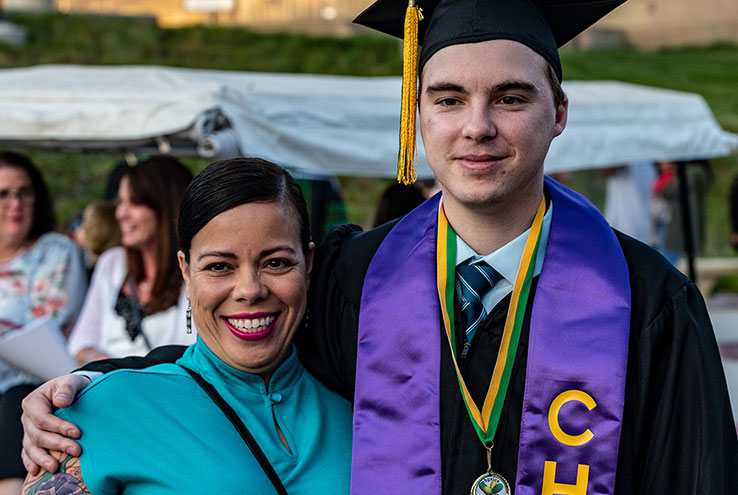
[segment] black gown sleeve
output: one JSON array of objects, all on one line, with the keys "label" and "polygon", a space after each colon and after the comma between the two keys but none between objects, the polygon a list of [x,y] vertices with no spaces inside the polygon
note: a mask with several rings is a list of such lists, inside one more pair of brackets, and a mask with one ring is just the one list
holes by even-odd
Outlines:
[{"label": "black gown sleeve", "polygon": [[79,369],[89,371],[93,371],[105,373],[119,369],[125,368],[130,369],[143,369],[157,364],[174,362],[180,358],[187,347],[182,345],[168,345],[157,347],[152,350],[145,356],[133,356],[95,361],[88,363]]},{"label": "black gown sleeve", "polygon": [[370,262],[377,248],[396,221],[363,233],[357,225],[342,225],[332,229],[316,251],[308,297],[308,308],[305,324],[295,337],[299,357],[306,368],[325,385],[349,400],[353,399],[355,379],[359,309],[364,278]]},{"label": "black gown sleeve", "polygon": [[620,236],[630,266],[633,307],[623,423],[619,456],[616,494],[738,494],[738,442],[721,361],[708,313],[703,298],[693,283],[677,272],[659,255],[634,240]]}]

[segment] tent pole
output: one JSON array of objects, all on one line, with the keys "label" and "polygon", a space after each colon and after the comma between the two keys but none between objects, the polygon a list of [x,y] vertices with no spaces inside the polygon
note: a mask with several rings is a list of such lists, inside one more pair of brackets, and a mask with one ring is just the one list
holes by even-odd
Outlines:
[{"label": "tent pole", "polygon": [[689,162],[681,161],[677,163],[677,169],[679,185],[680,204],[682,216],[682,228],[684,243],[684,247],[687,259],[688,269],[688,275],[691,280],[696,283],[695,250],[692,217],[692,206],[690,200],[688,178],[686,168]]}]

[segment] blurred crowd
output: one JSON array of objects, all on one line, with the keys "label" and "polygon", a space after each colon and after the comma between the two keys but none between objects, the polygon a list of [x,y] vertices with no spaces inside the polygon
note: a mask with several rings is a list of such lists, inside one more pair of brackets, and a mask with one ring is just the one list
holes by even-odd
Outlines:
[{"label": "blurred crowd", "polygon": [[[677,162],[664,160],[656,162],[637,162],[605,169],[606,191],[604,214],[611,226],[655,248],[673,264],[677,264],[687,253],[687,231],[689,231],[689,250],[694,254],[700,253],[704,245],[705,235],[705,210],[707,194],[714,179],[710,164],[707,160],[700,160]],[[680,167],[683,172],[681,178],[679,172]],[[682,190],[682,181],[686,181]]]}]

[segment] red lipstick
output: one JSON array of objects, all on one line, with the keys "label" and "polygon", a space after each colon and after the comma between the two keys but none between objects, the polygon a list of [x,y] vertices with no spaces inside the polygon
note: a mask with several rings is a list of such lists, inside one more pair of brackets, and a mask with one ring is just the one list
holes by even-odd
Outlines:
[{"label": "red lipstick", "polygon": [[[262,339],[269,335],[274,329],[279,317],[279,313],[261,313],[233,315],[227,317],[221,317],[226,326],[233,335],[238,338],[245,341],[254,341]],[[274,315],[275,319],[265,329],[255,332],[245,332],[235,327],[228,322],[227,318],[240,319],[249,319],[258,318],[266,316],[271,316]]]}]

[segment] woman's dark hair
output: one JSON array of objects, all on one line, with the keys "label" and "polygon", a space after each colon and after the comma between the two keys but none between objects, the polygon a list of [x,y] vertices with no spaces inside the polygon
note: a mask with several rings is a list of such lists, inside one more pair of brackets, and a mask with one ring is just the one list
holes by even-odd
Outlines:
[{"label": "woman's dark hair", "polygon": [[188,263],[192,238],[211,220],[217,215],[240,205],[255,202],[283,201],[292,207],[299,222],[301,243],[305,256],[309,254],[310,234],[310,225],[306,203],[298,184],[288,172],[276,164],[257,158],[235,158],[212,163],[195,177],[186,192],[182,203],[178,225],[179,247]]},{"label": "woman's dark hair", "polygon": [[[155,212],[157,220],[156,247],[156,272],[151,292],[152,297],[146,308],[149,315],[166,309],[176,304],[181,290],[182,280],[176,257],[176,224],[179,214],[179,207],[186,189],[192,179],[192,174],[183,164],[173,157],[163,156],[154,156],[124,170],[122,177],[128,177],[132,203],[147,206]],[[145,276],[141,255],[139,251],[131,248],[126,248],[129,269],[135,281],[140,282]]]},{"label": "woman's dark hair", "polygon": [[40,171],[32,162],[29,158],[24,155],[18,153],[6,151],[0,152],[0,167],[11,167],[25,171],[30,180],[34,195],[34,209],[33,218],[30,231],[29,230],[28,240],[36,240],[42,235],[55,229],[56,223],[55,215],[52,201],[46,184]]}]

